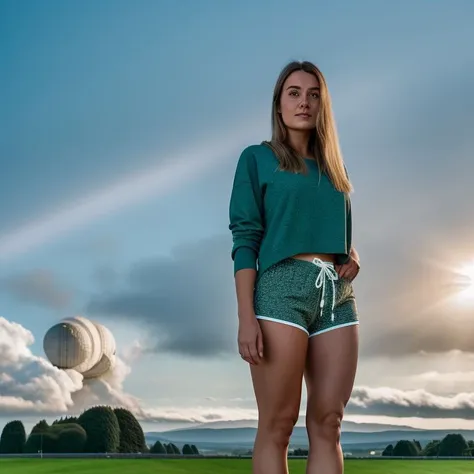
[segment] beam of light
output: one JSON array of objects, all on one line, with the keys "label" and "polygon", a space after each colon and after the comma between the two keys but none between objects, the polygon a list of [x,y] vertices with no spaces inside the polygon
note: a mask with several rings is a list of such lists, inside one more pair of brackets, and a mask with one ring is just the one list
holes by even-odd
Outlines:
[{"label": "beam of light", "polygon": [[219,139],[210,143],[196,144],[172,156],[166,157],[165,162],[131,176],[129,175],[117,182],[60,208],[50,214],[41,216],[25,225],[10,232],[0,236],[0,260],[5,260],[25,253],[43,244],[49,243],[79,227],[86,225],[103,216],[122,210],[126,207],[143,201],[149,198],[165,194],[182,185],[197,178],[220,163],[224,163],[227,156],[233,156],[232,160],[236,162],[240,150],[244,143],[248,143],[249,138],[260,136],[262,132],[262,119],[249,120],[244,126],[233,127],[224,134],[215,132]]},{"label": "beam of light", "polygon": [[[245,123],[232,127],[225,134],[213,129],[213,136],[219,136],[218,140],[212,144],[195,145],[184,151],[166,159],[166,163],[132,176],[128,177],[117,183],[37,219],[26,225],[0,236],[0,261],[28,252],[41,245],[50,243],[76,228],[90,223],[102,216],[146,199],[169,191],[189,180],[194,179],[201,173],[223,161],[226,156],[238,153],[240,147],[251,142],[260,143],[269,122],[269,111],[257,115],[252,111]],[[385,106],[383,101],[387,100],[386,89],[392,90],[396,87],[402,88],[410,76],[399,74],[404,69],[399,65],[392,65],[393,70],[377,68],[369,72],[363,71],[371,81],[364,80],[359,70],[352,73],[358,80],[344,81],[334,85],[342,109],[337,112],[338,122],[350,121],[357,110],[357,122],[378,115],[379,108]],[[361,117],[361,110],[367,111],[368,116]],[[377,84],[376,90],[372,84]],[[368,82],[373,86],[367,87]]]}]

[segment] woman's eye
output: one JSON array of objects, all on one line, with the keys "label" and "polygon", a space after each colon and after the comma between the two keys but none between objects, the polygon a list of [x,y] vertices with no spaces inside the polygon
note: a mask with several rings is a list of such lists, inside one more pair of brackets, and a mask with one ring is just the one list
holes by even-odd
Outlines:
[{"label": "woman's eye", "polygon": [[[294,90],[289,92],[289,95],[295,97],[299,95],[298,91]],[[311,98],[316,99],[320,98],[319,97],[319,93],[311,93]]]}]

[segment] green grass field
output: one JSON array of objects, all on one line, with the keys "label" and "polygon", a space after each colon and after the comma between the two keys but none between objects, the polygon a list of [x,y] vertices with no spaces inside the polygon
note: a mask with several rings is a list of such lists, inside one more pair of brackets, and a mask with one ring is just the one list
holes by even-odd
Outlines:
[{"label": "green grass field", "polygon": [[[181,474],[189,473],[196,474],[247,474],[251,473],[251,464],[249,459],[224,459],[172,460],[152,459],[135,460],[113,459],[84,460],[72,459],[45,459],[41,460],[25,459],[0,459],[0,473],[11,474],[61,474],[67,471],[77,474]],[[474,474],[474,461],[431,461],[365,460],[346,460],[345,474]],[[289,460],[291,474],[304,474],[305,461],[299,460]]]}]

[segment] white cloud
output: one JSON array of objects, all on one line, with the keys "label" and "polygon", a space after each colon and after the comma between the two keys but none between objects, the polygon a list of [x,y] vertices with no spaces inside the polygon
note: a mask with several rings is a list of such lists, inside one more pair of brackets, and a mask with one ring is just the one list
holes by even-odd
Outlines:
[{"label": "white cloud", "polygon": [[54,367],[46,360],[31,353],[29,347],[34,341],[32,333],[20,325],[0,317],[0,368],[1,372],[0,385],[0,413],[22,413],[26,412],[57,413],[67,412],[73,404],[72,394],[82,388],[82,376],[74,371],[68,373]]},{"label": "white cloud", "polygon": [[122,358],[125,363],[130,364],[134,362],[140,358],[147,349],[147,347],[139,340],[134,340],[129,346],[125,348],[121,353]]},{"label": "white cloud", "polygon": [[103,378],[91,381],[84,381],[82,375],[73,370],[61,370],[55,367],[46,359],[33,354],[29,348],[34,342],[33,334],[28,330],[19,324],[0,317],[0,415],[40,414],[57,416],[67,413],[78,413],[89,406],[99,403],[106,403],[114,406],[119,405],[140,413],[140,407],[137,399],[123,391],[123,383],[131,369],[119,357],[114,371]]}]

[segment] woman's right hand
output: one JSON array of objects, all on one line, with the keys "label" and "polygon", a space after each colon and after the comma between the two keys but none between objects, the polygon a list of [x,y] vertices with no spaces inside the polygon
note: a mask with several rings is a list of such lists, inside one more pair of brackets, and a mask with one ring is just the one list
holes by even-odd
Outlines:
[{"label": "woman's right hand", "polygon": [[263,357],[263,338],[261,329],[255,314],[251,315],[246,315],[239,318],[238,342],[239,352],[242,358],[249,363],[257,366]]}]

